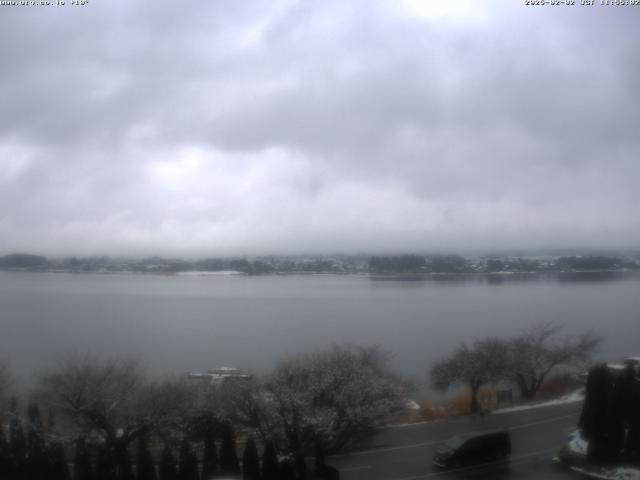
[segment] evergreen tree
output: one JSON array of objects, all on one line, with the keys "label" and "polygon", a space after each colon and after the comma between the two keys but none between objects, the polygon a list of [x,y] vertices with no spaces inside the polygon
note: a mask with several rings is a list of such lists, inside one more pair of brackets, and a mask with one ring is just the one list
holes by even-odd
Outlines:
[{"label": "evergreen tree", "polygon": [[242,468],[243,480],[260,480],[260,464],[257,450],[254,439],[250,436],[247,440],[242,458]]},{"label": "evergreen tree", "polygon": [[[9,444],[11,447],[11,454],[13,457],[13,448],[14,440],[16,436],[18,428],[20,424],[20,415],[18,412],[18,401],[15,396],[10,398],[12,399],[9,402]],[[26,444],[25,446],[25,455],[26,453]]]},{"label": "evergreen tree", "polygon": [[46,480],[71,480],[71,477],[65,455],[64,447],[60,442],[55,442],[49,449],[50,458],[49,463],[49,473]]},{"label": "evergreen tree", "polygon": [[14,475],[19,479],[26,478],[26,463],[27,445],[21,424],[19,422],[12,428],[11,437],[11,453],[14,466]]},{"label": "evergreen tree", "polygon": [[11,437],[11,454],[15,462],[22,464],[25,460],[27,456],[27,442],[24,437],[24,433],[22,430],[22,425],[19,424],[13,429]]},{"label": "evergreen tree", "polygon": [[232,476],[240,474],[240,468],[236,450],[235,438],[234,437],[233,432],[229,424],[225,424],[222,429],[222,439],[220,453],[220,471],[221,475],[225,475]]},{"label": "evergreen tree", "polygon": [[624,452],[626,441],[627,422],[626,413],[626,398],[627,394],[626,381],[624,375],[610,375],[610,379],[608,388],[607,409],[607,451],[606,456],[611,461],[621,461]]},{"label": "evergreen tree", "polygon": [[204,452],[202,460],[202,469],[201,480],[209,480],[215,476],[218,472],[218,462],[216,445],[213,436],[210,435],[205,438],[204,448]]},{"label": "evergreen tree", "polygon": [[87,449],[84,437],[80,437],[76,440],[74,466],[74,480],[93,480],[94,478],[92,464]]},{"label": "evergreen tree", "polygon": [[162,453],[159,466],[159,480],[178,480],[178,474],[176,462],[171,448],[166,444]]},{"label": "evergreen tree", "polygon": [[292,478],[296,478],[304,479],[308,478],[308,472],[305,456],[299,452],[294,456],[294,465],[296,474]]},{"label": "evergreen tree", "polygon": [[192,441],[201,441],[205,442],[210,438],[215,438],[221,424],[219,420],[215,418],[211,413],[197,415],[188,422],[186,428],[187,434]]},{"label": "evergreen tree", "polygon": [[29,427],[39,432],[43,431],[43,424],[41,418],[39,407],[37,403],[31,403],[28,407],[27,412],[27,416],[29,423]]},{"label": "evergreen tree", "polygon": [[10,446],[8,442],[5,437],[4,429],[0,418],[0,478],[11,478],[13,475],[13,465]]},{"label": "evergreen tree", "polygon": [[633,424],[635,406],[629,402],[634,402],[634,386],[636,382],[631,372],[612,371],[607,365],[600,365],[592,368],[589,372],[586,388],[585,399],[579,425],[589,443],[587,457],[592,463],[600,463],[617,462],[632,456],[635,431]]},{"label": "evergreen tree", "polygon": [[12,397],[10,401],[9,412],[10,418],[10,422],[9,426],[10,428],[9,432],[10,436],[10,442],[13,443],[13,439],[15,434],[15,430],[20,423],[20,416],[18,410],[18,403],[16,397]]},{"label": "evergreen tree", "polygon": [[118,452],[117,473],[116,480],[135,480],[135,476],[134,476],[131,462],[127,447],[122,445]]},{"label": "evergreen tree", "polygon": [[637,407],[640,405],[640,376],[629,366],[627,374],[629,385],[629,392],[627,400],[627,412],[628,428],[626,445],[625,449],[626,453],[626,457],[629,461],[640,464],[640,408]]},{"label": "evergreen tree", "polygon": [[46,427],[47,433],[51,434],[55,432],[56,426],[56,420],[55,413],[52,408],[48,410],[47,421],[47,425]]},{"label": "evergreen tree", "polygon": [[148,448],[148,440],[146,436],[140,438],[138,445],[137,462],[137,480],[156,480],[156,475],[153,457]]},{"label": "evergreen tree", "polygon": [[278,480],[296,480],[296,465],[293,459],[287,458],[280,462],[278,469]]},{"label": "evergreen tree", "polygon": [[[24,465],[24,470],[29,480],[48,480],[49,464],[49,452],[40,431],[36,429],[37,423],[33,422],[29,428],[27,447],[27,453]],[[30,410],[29,415],[30,420],[33,418]]]},{"label": "evergreen tree", "polygon": [[585,400],[579,424],[589,444],[587,456],[590,461],[596,463],[606,461],[607,453],[607,405],[609,382],[609,373],[608,368],[605,364],[592,367],[589,372],[585,390]]},{"label": "evergreen tree", "polygon": [[262,480],[278,480],[278,461],[276,451],[273,442],[269,441],[265,444],[262,460]]},{"label": "evergreen tree", "polygon": [[102,446],[97,453],[94,475],[95,480],[116,480],[116,471],[113,452],[106,446]]},{"label": "evergreen tree", "polygon": [[184,437],[182,443],[179,458],[179,476],[180,480],[199,480],[198,471],[198,462],[197,457],[191,446],[190,442]]}]

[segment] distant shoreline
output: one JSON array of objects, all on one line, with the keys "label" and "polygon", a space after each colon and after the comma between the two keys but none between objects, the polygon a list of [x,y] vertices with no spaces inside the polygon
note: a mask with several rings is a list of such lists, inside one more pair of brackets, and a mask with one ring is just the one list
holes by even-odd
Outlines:
[{"label": "distant shoreline", "polygon": [[258,277],[281,276],[331,276],[342,277],[346,276],[365,277],[378,281],[426,281],[433,280],[438,281],[472,279],[503,280],[512,279],[555,278],[566,277],[575,278],[607,278],[640,276],[640,271],[634,270],[568,270],[523,272],[519,271],[485,272],[436,272],[408,273],[400,272],[394,273],[350,272],[278,271],[259,273],[252,273],[237,271],[186,271],[170,272],[166,271],[106,270],[65,270],[14,268],[0,268],[0,272],[9,273],[57,274],[80,275],[121,275],[179,277]]},{"label": "distant shoreline", "polygon": [[479,276],[498,279],[508,276],[518,277],[551,274],[593,274],[604,275],[635,271],[640,272],[640,254],[618,255],[562,256],[558,257],[544,256],[515,257],[509,256],[487,256],[465,257],[456,254],[430,255],[407,254],[387,256],[350,255],[316,256],[283,256],[206,258],[191,260],[158,257],[136,258],[95,257],[54,259],[26,253],[17,253],[0,257],[0,270],[76,273],[135,273],[190,276],[267,275],[333,275],[360,274],[383,278],[440,279]]}]

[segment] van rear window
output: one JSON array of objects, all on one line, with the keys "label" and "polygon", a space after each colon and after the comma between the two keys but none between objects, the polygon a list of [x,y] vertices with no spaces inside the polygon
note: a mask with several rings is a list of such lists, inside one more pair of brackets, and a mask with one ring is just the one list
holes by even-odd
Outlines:
[{"label": "van rear window", "polygon": [[454,436],[447,440],[445,444],[448,447],[452,449],[456,449],[463,445],[465,441],[465,439],[459,436]]}]

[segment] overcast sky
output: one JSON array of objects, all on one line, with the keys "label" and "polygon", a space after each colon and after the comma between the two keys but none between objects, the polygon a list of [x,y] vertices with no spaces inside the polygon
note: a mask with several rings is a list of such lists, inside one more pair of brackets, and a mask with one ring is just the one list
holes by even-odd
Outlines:
[{"label": "overcast sky", "polygon": [[512,248],[581,247],[637,247],[640,239],[640,53],[640,6],[525,6],[523,1],[376,1],[372,0],[238,1],[188,0],[172,1],[90,0],[87,6],[70,6],[0,6],[0,253],[27,251],[49,255],[252,255],[261,253],[447,251]]}]

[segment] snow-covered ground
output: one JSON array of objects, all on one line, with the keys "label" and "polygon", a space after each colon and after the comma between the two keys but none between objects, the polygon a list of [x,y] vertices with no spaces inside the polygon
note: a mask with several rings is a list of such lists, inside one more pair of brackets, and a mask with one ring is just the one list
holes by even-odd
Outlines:
[{"label": "snow-covered ground", "polygon": [[578,429],[569,436],[570,440],[568,444],[568,447],[571,452],[581,455],[587,455],[588,442],[582,436],[581,432]]},{"label": "snow-covered ground", "polygon": [[582,388],[569,394],[550,401],[533,404],[522,405],[518,406],[494,410],[492,414],[499,414],[519,411],[531,409],[551,406],[577,402],[584,400],[584,389]]},{"label": "snow-covered ground", "polygon": [[[595,478],[609,480],[640,480],[640,468],[626,467],[591,467],[571,466],[570,468],[573,470]],[[583,438],[580,431],[577,430],[569,436],[569,442],[567,445],[568,450],[572,453],[583,456],[586,456],[588,445],[588,441]]]},{"label": "snow-covered ground", "polygon": [[640,480],[640,468],[625,467],[603,468],[596,471],[574,466],[570,468],[573,470],[595,478],[609,480]]},{"label": "snow-covered ground", "polygon": [[421,408],[418,403],[413,400],[409,399],[405,401],[405,408],[408,410],[415,411],[419,411]]}]

